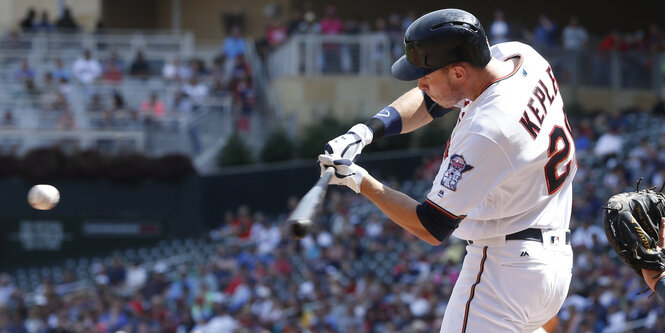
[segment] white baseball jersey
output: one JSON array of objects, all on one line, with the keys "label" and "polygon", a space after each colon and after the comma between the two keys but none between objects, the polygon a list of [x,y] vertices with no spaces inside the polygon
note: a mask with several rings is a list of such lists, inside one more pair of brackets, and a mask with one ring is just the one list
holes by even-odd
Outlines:
[{"label": "white baseball jersey", "polygon": [[519,59],[519,64],[512,73],[489,84],[477,98],[461,108],[458,121],[451,135],[441,167],[433,183],[432,191],[427,195],[427,201],[455,216],[465,217],[452,235],[465,240],[476,240],[509,234],[529,228],[568,230],[572,203],[572,181],[577,169],[574,144],[564,112],[560,89],[548,62],[528,45],[516,41],[491,46],[492,57],[502,60],[514,58]]}]

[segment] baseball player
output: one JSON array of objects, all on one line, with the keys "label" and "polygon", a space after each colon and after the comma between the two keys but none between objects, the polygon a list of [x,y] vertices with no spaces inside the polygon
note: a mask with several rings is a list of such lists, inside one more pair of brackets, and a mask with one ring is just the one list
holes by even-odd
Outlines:
[{"label": "baseball player", "polygon": [[[364,124],[357,124],[346,133],[328,142],[319,160],[322,171],[331,166],[336,169],[330,184],[344,185],[368,198],[398,225],[430,244],[437,245],[452,235],[468,242],[462,269],[443,317],[441,332],[533,332],[556,315],[566,296],[571,278],[572,256],[568,231],[572,201],[572,182],[577,169],[573,139],[566,118],[559,86],[549,63],[530,46],[517,42],[502,43],[490,47],[481,24],[471,13],[456,9],[443,9],[426,14],[412,23],[405,33],[405,55],[393,64],[392,73],[399,80],[417,80],[417,87],[407,92]],[[460,108],[458,120],[447,144],[440,169],[424,202],[419,202],[383,184],[353,162],[364,146],[383,137],[410,132],[445,114],[456,106]]]}]

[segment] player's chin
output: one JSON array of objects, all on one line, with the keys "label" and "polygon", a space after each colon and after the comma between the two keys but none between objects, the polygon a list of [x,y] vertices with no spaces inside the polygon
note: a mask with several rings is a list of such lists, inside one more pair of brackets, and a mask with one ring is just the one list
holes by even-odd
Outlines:
[{"label": "player's chin", "polygon": [[432,100],[436,102],[440,107],[445,108],[454,108],[458,101],[453,99],[454,98],[436,98],[432,97]]}]

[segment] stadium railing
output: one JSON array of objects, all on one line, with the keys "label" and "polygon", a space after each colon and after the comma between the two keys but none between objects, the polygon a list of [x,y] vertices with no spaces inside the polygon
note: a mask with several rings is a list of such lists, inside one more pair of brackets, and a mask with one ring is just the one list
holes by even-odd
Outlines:
[{"label": "stadium railing", "polygon": [[[402,40],[391,40],[386,34],[376,33],[355,35],[323,35],[313,34],[295,35],[270,54],[268,59],[270,79],[286,76],[316,76],[336,74],[351,74],[371,76],[389,75],[392,62],[403,52]],[[651,89],[656,91],[662,88],[665,83],[665,52],[629,51],[600,51],[590,44],[587,48],[577,51],[565,50],[559,47],[537,48],[548,60],[557,73],[558,80],[563,84],[603,87],[615,89]]]},{"label": "stadium railing", "polygon": [[392,63],[390,49],[391,41],[386,34],[373,33],[375,34],[351,35],[321,35],[309,34],[295,35],[271,54],[268,60],[270,78],[277,78],[283,76],[313,76],[325,74],[387,75]]}]

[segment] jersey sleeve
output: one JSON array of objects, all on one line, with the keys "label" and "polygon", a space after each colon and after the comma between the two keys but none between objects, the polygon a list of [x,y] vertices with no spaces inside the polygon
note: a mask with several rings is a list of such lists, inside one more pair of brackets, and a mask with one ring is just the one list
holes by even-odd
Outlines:
[{"label": "jersey sleeve", "polygon": [[427,197],[427,201],[457,216],[467,216],[469,212],[483,204],[491,204],[487,197],[491,190],[505,179],[513,170],[510,160],[502,148],[495,142],[481,134],[472,133],[467,135],[461,143],[452,142],[435,179],[431,190]]}]

